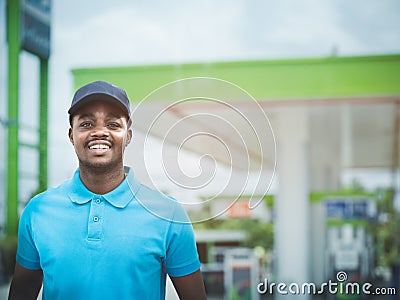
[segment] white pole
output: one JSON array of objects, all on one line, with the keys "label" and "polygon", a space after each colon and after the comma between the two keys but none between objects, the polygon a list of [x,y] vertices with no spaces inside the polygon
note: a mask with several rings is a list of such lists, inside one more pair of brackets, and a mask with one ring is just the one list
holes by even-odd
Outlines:
[{"label": "white pole", "polygon": [[[276,270],[277,280],[277,284],[282,282],[288,285],[294,283],[300,286],[304,283],[310,282],[310,248],[311,242],[309,220],[310,211],[309,194],[309,143],[308,138],[309,134],[307,109],[289,108],[279,114],[277,125],[277,162],[279,183],[278,196],[276,202],[276,213],[275,252],[277,259]],[[291,295],[287,287],[288,296],[275,292],[276,299],[288,299],[289,294],[291,298],[302,299],[310,299],[311,295],[301,295],[297,296]]]}]

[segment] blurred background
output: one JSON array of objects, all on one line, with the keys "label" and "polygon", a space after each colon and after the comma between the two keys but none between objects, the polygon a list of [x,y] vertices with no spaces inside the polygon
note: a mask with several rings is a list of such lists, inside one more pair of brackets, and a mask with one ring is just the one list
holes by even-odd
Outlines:
[{"label": "blurred background", "polygon": [[[329,281],[338,281],[337,272],[345,272],[351,282],[372,283],[374,287],[399,288],[400,252],[400,2],[396,0],[337,0],[263,1],[259,0],[203,1],[81,1],[35,0],[13,1],[0,0],[0,145],[0,270],[0,299],[5,299],[13,265],[17,217],[31,196],[48,187],[58,185],[72,175],[77,166],[74,150],[66,136],[69,128],[67,113],[73,93],[81,85],[94,80],[108,80],[124,88],[130,97],[134,111],[134,139],[126,153],[126,162],[134,168],[135,176],[145,183],[177,198],[186,208],[194,226],[208,299],[254,299],[291,298],[296,296],[257,292],[257,286],[267,278],[271,282],[299,283],[312,282],[318,286]],[[310,299],[358,299],[361,295],[325,295],[303,295],[295,298]],[[400,299],[397,294],[365,297],[369,299]],[[167,299],[177,299],[169,283]]]}]

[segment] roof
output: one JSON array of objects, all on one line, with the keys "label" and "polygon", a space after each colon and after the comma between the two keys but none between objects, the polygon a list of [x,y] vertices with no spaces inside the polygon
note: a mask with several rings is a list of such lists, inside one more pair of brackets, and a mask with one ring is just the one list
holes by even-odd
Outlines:
[{"label": "roof", "polygon": [[239,230],[196,230],[195,233],[195,237],[197,242],[239,242],[245,240],[246,236],[246,235],[245,231]]},{"label": "roof", "polygon": [[88,82],[96,80],[106,80],[123,87],[134,102],[141,100],[154,90],[172,81],[192,77],[210,77],[222,79],[236,84],[247,91],[258,100],[263,101],[282,99],[299,99],[381,95],[400,95],[400,54],[394,55],[338,57],[274,60],[263,60],[203,63],[110,67],[82,68],[72,70],[75,88],[79,87]]}]

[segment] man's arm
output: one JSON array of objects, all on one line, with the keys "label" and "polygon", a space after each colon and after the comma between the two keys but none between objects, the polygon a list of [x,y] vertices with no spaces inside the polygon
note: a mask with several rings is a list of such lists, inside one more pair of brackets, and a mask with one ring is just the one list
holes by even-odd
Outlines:
[{"label": "man's arm", "polygon": [[9,295],[8,300],[36,300],[42,284],[43,275],[41,270],[33,270],[27,269],[23,267],[17,262],[16,264],[12,282],[11,283]]},{"label": "man's arm", "polygon": [[180,299],[183,300],[203,300],[207,299],[205,291],[204,284],[200,270],[188,275],[179,277],[170,277],[177,292]]}]

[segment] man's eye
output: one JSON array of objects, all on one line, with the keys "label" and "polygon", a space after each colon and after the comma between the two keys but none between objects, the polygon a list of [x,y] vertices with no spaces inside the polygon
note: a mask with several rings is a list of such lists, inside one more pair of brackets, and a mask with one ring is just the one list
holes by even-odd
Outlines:
[{"label": "man's eye", "polygon": [[106,125],[110,128],[118,128],[121,126],[117,123],[109,123]]},{"label": "man's eye", "polygon": [[82,122],[80,126],[83,127],[91,127],[92,125],[92,123],[88,122],[83,122],[83,124]]}]

